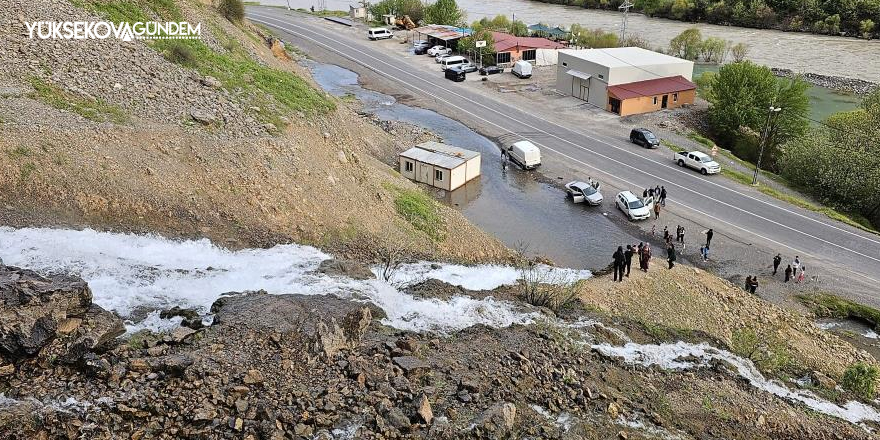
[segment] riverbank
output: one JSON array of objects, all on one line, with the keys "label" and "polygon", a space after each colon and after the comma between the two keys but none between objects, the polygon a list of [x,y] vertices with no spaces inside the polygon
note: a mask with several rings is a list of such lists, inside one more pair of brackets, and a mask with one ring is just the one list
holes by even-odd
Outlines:
[{"label": "riverbank", "polygon": [[797,73],[789,69],[771,68],[771,70],[777,77],[791,78],[798,76],[810,84],[828,89],[846,92],[858,95],[865,95],[869,93],[877,87],[877,83],[856,79],[838,76],[830,76],[811,73]]}]

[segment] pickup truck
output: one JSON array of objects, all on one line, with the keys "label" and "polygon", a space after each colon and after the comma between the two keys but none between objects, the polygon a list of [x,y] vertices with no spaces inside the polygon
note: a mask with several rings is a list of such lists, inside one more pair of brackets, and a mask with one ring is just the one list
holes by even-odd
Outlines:
[{"label": "pickup truck", "polygon": [[691,152],[678,152],[673,155],[673,160],[681,167],[687,166],[688,167],[699,171],[703,175],[720,173],[721,169],[720,165],[716,162],[708,155],[699,151],[693,151]]}]

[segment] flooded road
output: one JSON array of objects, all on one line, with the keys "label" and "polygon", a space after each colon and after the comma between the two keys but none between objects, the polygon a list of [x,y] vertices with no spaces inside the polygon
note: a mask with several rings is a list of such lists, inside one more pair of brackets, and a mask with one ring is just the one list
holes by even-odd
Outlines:
[{"label": "flooded road", "polygon": [[[637,34],[644,38],[654,47],[666,48],[670,40],[683,31],[694,26],[700,29],[704,37],[713,36],[736,43],[742,42],[750,46],[748,58],[763,65],[825,75],[855,78],[880,83],[880,40],[865,41],[859,39],[705,24],[697,24],[649,17],[634,13],[629,15],[627,29],[630,34]],[[540,22],[567,27],[574,23],[617,33],[622,23],[622,15],[617,12],[592,10],[571,6],[558,5],[526,0],[458,0],[458,4],[466,11],[468,22],[501,14],[512,15],[528,24]],[[322,4],[329,10],[347,10],[358,2],[342,0],[260,0],[263,5],[287,6],[288,2],[292,8],[320,8]]]},{"label": "flooded road", "polygon": [[604,194],[606,202],[598,207],[575,205],[566,200],[564,192],[549,184],[536,181],[532,174],[512,167],[505,170],[501,165],[499,149],[495,143],[456,121],[431,111],[398,103],[393,97],[359,87],[357,73],[334,65],[309,63],[314,80],[326,91],[337,96],[353,95],[362,103],[364,112],[373,114],[383,120],[407,122],[434,132],[450,144],[482,153],[482,176],[453,192],[444,192],[443,201],[459,211],[472,222],[512,248],[523,246],[529,254],[546,256],[558,264],[572,268],[601,269],[608,265],[615,246],[640,241],[602,214],[605,210],[613,209],[612,194]]}]

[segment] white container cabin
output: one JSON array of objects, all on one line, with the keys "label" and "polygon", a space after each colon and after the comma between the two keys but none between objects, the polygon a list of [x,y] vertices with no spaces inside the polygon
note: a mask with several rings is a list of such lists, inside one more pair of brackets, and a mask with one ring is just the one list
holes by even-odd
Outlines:
[{"label": "white container cabin", "polygon": [[403,176],[415,181],[450,191],[454,190],[480,175],[481,157],[480,153],[449,145],[431,141],[419,144],[399,154],[399,171]]}]

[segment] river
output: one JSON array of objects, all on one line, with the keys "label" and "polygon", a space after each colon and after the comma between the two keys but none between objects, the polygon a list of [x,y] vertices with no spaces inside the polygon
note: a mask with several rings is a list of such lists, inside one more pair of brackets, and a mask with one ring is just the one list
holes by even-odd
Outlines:
[{"label": "river", "polygon": [[[667,47],[670,40],[684,30],[694,26],[698,27],[705,37],[714,36],[735,43],[743,42],[750,46],[748,58],[757,63],[773,67],[789,69],[798,72],[855,78],[873,82],[880,82],[880,40],[867,41],[859,39],[705,24],[698,24],[648,17],[640,14],[630,13],[627,26],[629,33],[641,35],[654,47]],[[468,21],[503,14],[511,15],[529,24],[541,22],[553,25],[569,26],[574,23],[618,33],[622,22],[622,16],[619,12],[592,10],[576,7],[551,4],[528,0],[458,0],[458,4],[466,11]],[[325,7],[330,10],[346,10],[358,2],[342,0],[261,0],[261,4],[281,6],[289,4],[293,8]]]}]

